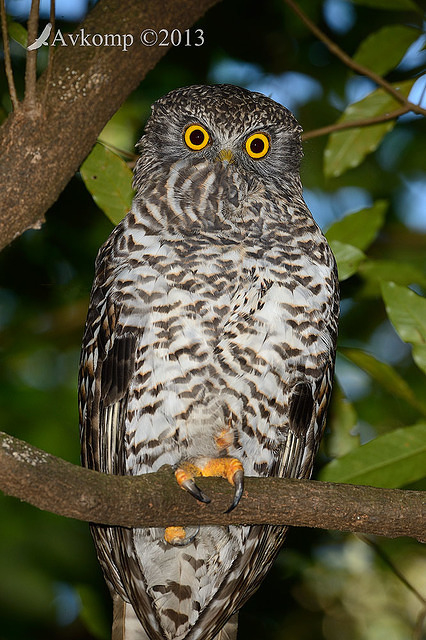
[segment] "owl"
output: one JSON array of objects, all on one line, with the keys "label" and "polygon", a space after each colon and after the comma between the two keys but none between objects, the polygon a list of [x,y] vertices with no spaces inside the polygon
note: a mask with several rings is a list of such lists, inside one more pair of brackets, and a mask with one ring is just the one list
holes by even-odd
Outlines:
[{"label": "owl", "polygon": [[[178,485],[206,504],[211,499],[196,485],[199,476],[223,476],[235,487],[229,511],[237,506],[243,491],[244,476],[309,477],[324,428],[333,375],[338,315],[338,281],[332,252],[303,200],[299,169],[302,154],[299,124],[289,110],[263,95],[230,85],[178,88],[156,102],[139,145],[140,156],[134,170],[135,197],[130,211],[99,251],[82,348],[79,387],[82,464],[106,474],[135,475],[155,472],[165,465],[172,465]],[[231,640],[236,638],[238,611],[259,585],[280,549],[287,529],[283,526],[193,526],[172,522],[166,528],[128,528],[92,525],[95,548],[114,602],[113,640]]]}]

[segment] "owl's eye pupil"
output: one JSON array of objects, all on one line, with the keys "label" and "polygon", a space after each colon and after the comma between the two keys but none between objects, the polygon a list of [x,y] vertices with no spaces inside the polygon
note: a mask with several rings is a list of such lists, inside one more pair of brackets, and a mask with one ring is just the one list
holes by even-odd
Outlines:
[{"label": "owl's eye pupil", "polygon": [[194,146],[197,146],[201,145],[204,141],[205,135],[200,129],[196,129],[191,132],[189,138],[191,142]]},{"label": "owl's eye pupil", "polygon": [[260,138],[255,138],[251,141],[250,146],[250,150],[255,154],[260,154],[264,151],[265,145],[264,141]]}]

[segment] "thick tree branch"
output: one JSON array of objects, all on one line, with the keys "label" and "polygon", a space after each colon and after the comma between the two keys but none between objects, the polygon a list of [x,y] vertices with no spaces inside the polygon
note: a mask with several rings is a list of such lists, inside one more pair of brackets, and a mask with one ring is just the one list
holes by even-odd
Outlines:
[{"label": "thick tree branch", "polygon": [[[133,36],[133,44],[126,52],[122,46],[79,46],[81,39],[73,47],[68,39],[68,46],[56,46],[50,70],[45,72],[36,85],[35,103],[41,103],[45,89],[48,94],[42,108],[35,115],[26,113],[22,107],[10,115],[0,130],[0,249],[28,228],[38,228],[44,220],[44,213],[54,202],[94,145],[101,130],[127,97],[137,86],[146,74],[169,49],[165,46],[143,46],[139,36],[144,29],[187,29],[218,0],[121,0],[100,0],[81,25],[74,31],[74,37],[82,34],[111,34]],[[46,89],[46,77],[49,73],[49,84]]]},{"label": "thick tree branch", "polygon": [[410,536],[426,542],[426,518],[424,492],[393,490],[369,487],[311,481],[270,478],[247,478],[244,495],[237,509],[229,514],[223,514],[231,500],[233,488],[223,480],[207,478],[200,479],[203,489],[214,498],[210,505],[201,504],[178,488],[170,468],[165,468],[156,473],[135,477],[110,476],[81,468],[33,447],[4,433],[0,433],[0,488],[4,493],[24,500],[39,508],[64,516],[104,524],[127,526],[154,526],[224,524],[273,524],[316,527],[375,534],[389,537]]}]

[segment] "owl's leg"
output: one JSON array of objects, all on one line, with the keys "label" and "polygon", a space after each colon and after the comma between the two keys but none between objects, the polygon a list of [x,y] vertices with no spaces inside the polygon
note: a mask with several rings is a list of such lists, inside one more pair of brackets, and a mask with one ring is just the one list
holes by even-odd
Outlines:
[{"label": "owl's leg", "polygon": [[238,504],[242,495],[244,486],[244,471],[242,463],[237,458],[227,457],[219,457],[217,458],[199,458],[180,464],[175,471],[175,475],[179,486],[187,491],[197,499],[202,502],[208,503],[210,500],[195,483],[194,477],[222,477],[235,487],[234,497],[230,507],[225,511],[228,513],[234,509]]}]

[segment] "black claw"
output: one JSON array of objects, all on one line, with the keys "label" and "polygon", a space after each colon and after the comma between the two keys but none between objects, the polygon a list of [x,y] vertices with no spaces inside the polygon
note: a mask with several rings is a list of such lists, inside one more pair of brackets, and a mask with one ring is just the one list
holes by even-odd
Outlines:
[{"label": "black claw", "polygon": [[243,470],[239,470],[235,472],[233,477],[233,481],[235,489],[233,500],[229,508],[223,513],[229,513],[238,505],[242,495],[244,488],[244,474]]},{"label": "black claw", "polygon": [[199,532],[200,528],[201,527],[197,527],[194,533],[190,535],[185,537],[184,539],[177,539],[169,544],[173,546],[177,546],[182,547],[187,546],[192,543]]},{"label": "black claw", "polygon": [[207,504],[211,502],[210,498],[197,486],[194,480],[191,478],[184,481],[180,486],[185,489],[188,493],[194,497],[199,501]]}]

